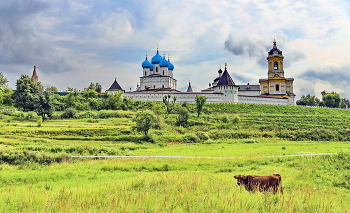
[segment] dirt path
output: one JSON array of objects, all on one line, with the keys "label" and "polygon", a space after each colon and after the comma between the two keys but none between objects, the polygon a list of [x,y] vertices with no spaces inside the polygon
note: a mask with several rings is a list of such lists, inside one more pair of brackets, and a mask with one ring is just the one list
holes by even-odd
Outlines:
[{"label": "dirt path", "polygon": [[[235,159],[248,158],[246,157],[201,157],[183,156],[72,156],[70,157],[77,158],[183,158],[202,159]],[[327,155],[336,155],[340,153],[315,153],[313,154],[302,154],[286,155],[268,156],[260,156],[263,157],[287,157],[304,156],[308,156]],[[350,154],[350,153],[341,153],[344,154]]]}]

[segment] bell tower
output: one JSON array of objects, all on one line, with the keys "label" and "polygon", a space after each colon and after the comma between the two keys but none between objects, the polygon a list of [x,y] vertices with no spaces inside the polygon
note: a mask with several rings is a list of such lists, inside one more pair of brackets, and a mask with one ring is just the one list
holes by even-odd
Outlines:
[{"label": "bell tower", "polygon": [[294,101],[293,84],[294,78],[285,78],[284,73],[283,62],[284,56],[282,55],[282,51],[277,48],[276,40],[274,38],[272,49],[268,53],[267,59],[268,63],[268,79],[259,79],[261,90],[262,95],[267,95],[281,97],[287,97]]}]

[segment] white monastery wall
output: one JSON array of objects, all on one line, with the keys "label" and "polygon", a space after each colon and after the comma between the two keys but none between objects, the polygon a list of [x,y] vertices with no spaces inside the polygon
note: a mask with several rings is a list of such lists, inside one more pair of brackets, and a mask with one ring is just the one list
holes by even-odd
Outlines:
[{"label": "white monastery wall", "polygon": [[262,104],[279,105],[290,105],[289,100],[288,98],[272,97],[266,97],[252,96],[248,96],[238,95],[238,103],[253,104]]}]

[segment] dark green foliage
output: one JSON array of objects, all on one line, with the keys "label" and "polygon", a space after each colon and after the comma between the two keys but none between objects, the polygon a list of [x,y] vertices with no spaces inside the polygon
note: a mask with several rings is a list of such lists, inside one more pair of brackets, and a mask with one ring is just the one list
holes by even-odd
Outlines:
[{"label": "dark green foliage", "polygon": [[52,163],[58,163],[67,161],[70,158],[66,155],[62,155],[52,156],[44,155],[32,152],[24,151],[20,151],[14,152],[16,151],[12,151],[8,152],[0,152],[0,163],[6,163],[12,165],[20,165],[25,163],[26,162],[31,162],[45,165],[49,165]]},{"label": "dark green foliage", "polygon": [[176,124],[177,126],[181,126],[185,127],[188,126],[189,122],[188,123],[189,115],[188,110],[186,108],[180,107],[178,111],[178,115],[176,120]]},{"label": "dark green foliage", "polygon": [[38,115],[42,117],[43,121],[45,118],[45,116],[47,116],[51,119],[54,108],[53,101],[54,98],[53,93],[47,92],[40,94],[36,103],[35,104],[35,110],[34,110]]},{"label": "dark green foliage", "polygon": [[76,116],[77,111],[73,108],[68,108],[61,114],[61,118],[74,118],[75,114]]},{"label": "dark green foliage", "polygon": [[40,83],[36,83],[33,79],[26,75],[21,75],[20,79],[17,80],[16,85],[16,90],[13,94],[12,97],[14,101],[15,106],[20,109],[24,111],[33,111],[37,108],[36,107],[40,101],[40,96],[41,96],[43,92],[43,88],[41,84]]},{"label": "dark green foliage", "polygon": [[318,106],[320,102],[320,100],[314,96],[312,96],[309,94],[307,95],[302,95],[300,99],[301,100],[296,101],[296,104],[299,105],[314,106]]},{"label": "dark green foliage", "polygon": [[146,110],[145,111],[141,111],[137,113],[133,119],[132,120],[137,123],[136,124],[133,128],[138,131],[144,133],[147,138],[148,136],[148,131],[152,128],[153,128],[157,125],[158,121],[157,117],[155,115],[152,111]]},{"label": "dark green foliage", "polygon": [[174,104],[176,100],[176,97],[173,98],[173,102],[171,102],[170,97],[171,99],[171,95],[167,95],[163,97],[163,102],[165,106],[167,114],[170,114],[174,107]]},{"label": "dark green foliage", "polygon": [[182,136],[182,142],[187,143],[196,143],[200,141],[199,137],[195,134],[191,133],[187,134],[186,134]]},{"label": "dark green foliage", "polygon": [[341,99],[339,95],[340,94],[327,94],[322,97],[322,98],[324,102],[325,106],[332,108],[338,108],[340,103]]},{"label": "dark green foliage", "polygon": [[207,97],[199,95],[197,96],[196,96],[195,100],[196,102],[196,106],[197,116],[198,118],[203,110],[204,105],[207,99]]},{"label": "dark green foliage", "polygon": [[96,92],[97,93],[101,93],[102,89],[102,87],[99,83],[93,84],[95,83],[90,83],[89,87],[84,89],[85,90],[92,90]]}]

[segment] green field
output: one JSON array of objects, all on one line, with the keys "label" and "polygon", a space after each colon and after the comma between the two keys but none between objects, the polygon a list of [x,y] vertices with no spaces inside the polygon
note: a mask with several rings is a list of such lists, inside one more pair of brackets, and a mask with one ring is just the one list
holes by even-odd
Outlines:
[{"label": "green field", "polygon": [[[194,104],[186,106],[190,112],[189,127],[180,127],[175,125],[177,114],[165,114],[161,109],[161,104],[152,104],[152,109],[157,113],[160,120],[159,128],[150,130],[150,138],[146,140],[142,134],[134,131],[132,118],[137,111],[79,112],[74,119],[59,119],[59,112],[51,119],[39,124],[35,115],[11,110],[3,111],[0,115],[0,177],[1,191],[0,212],[239,212],[348,212],[350,208],[350,169],[350,136],[350,110],[309,108],[286,106],[208,104],[200,118],[196,118]],[[233,176],[239,174],[251,174],[266,175],[276,173],[281,174],[284,194],[276,194],[247,192],[244,188],[237,185]],[[287,154],[340,153],[335,155],[282,157]],[[138,158],[107,158],[102,156],[146,156]],[[244,157],[242,158],[182,158],[176,156],[199,157]],[[73,156],[101,156],[100,158],[77,158]],[[174,157],[153,158],[148,156],[172,156]]]}]

